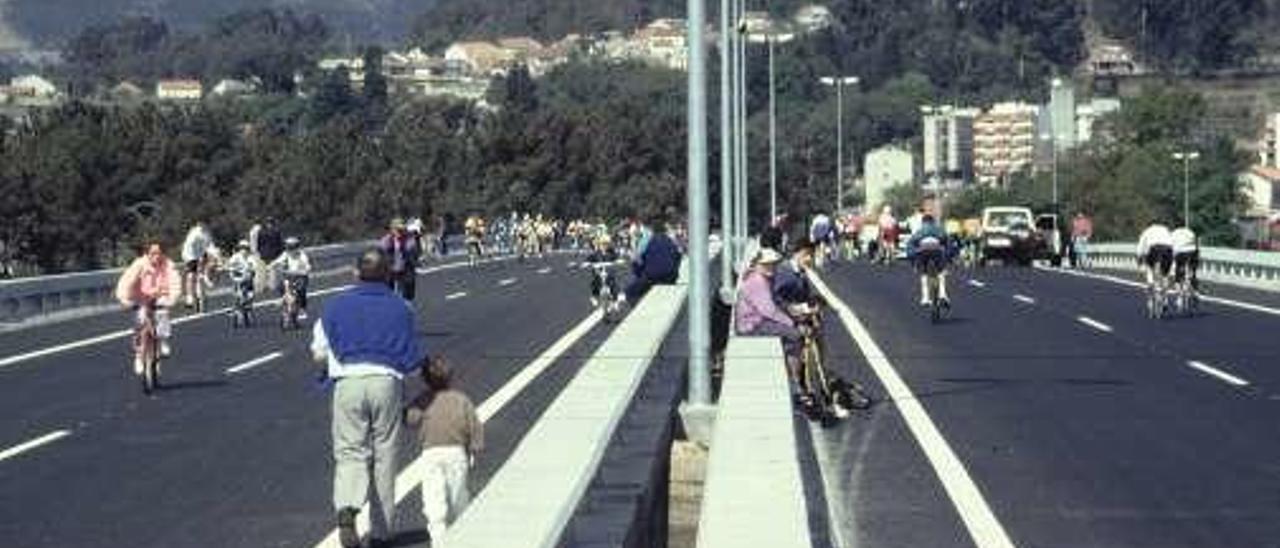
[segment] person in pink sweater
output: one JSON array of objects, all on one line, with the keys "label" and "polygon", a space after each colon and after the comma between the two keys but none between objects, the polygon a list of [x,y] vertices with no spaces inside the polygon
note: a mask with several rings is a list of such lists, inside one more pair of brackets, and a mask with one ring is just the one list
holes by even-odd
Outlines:
[{"label": "person in pink sweater", "polygon": [[[122,305],[136,309],[139,324],[144,320],[146,311],[144,304],[153,303],[155,307],[156,329],[157,335],[160,340],[160,352],[163,357],[171,354],[169,340],[172,332],[169,310],[182,295],[181,276],[174,264],[165,254],[159,242],[151,241],[145,247],[145,254],[134,260],[124,272],[116,285],[115,296]],[[135,372],[140,374],[143,370],[140,355],[135,361]]]},{"label": "person in pink sweater", "polygon": [[773,336],[781,338],[793,391],[797,385],[800,362],[801,334],[790,316],[777,306],[772,289],[772,280],[777,266],[782,260],[782,255],[773,249],[763,248],[752,261],[752,265],[740,284],[734,310],[736,332],[742,336]]}]

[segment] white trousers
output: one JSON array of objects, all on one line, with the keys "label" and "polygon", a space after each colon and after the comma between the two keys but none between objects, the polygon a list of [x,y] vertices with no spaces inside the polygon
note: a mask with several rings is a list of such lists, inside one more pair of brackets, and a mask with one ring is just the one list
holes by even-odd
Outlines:
[{"label": "white trousers", "polygon": [[[169,339],[172,331],[172,324],[169,309],[164,307],[156,307],[155,312],[155,322],[156,334],[159,339],[165,340]],[[142,306],[137,307],[136,325],[140,325],[146,320],[146,309]]]},{"label": "white trousers", "polygon": [[423,474],[421,488],[423,502],[422,506],[433,545],[439,545],[445,534],[449,525],[461,515],[470,501],[470,493],[468,487],[469,459],[465,449],[459,446],[425,448],[422,453]]}]

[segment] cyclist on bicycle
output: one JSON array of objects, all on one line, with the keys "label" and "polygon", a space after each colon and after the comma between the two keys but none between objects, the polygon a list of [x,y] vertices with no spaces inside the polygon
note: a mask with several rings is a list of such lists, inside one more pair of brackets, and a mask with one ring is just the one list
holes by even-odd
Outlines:
[{"label": "cyclist on bicycle", "polygon": [[1189,279],[1193,290],[1199,291],[1198,272],[1200,253],[1197,235],[1188,227],[1182,226],[1171,232],[1172,246],[1174,255],[1175,273],[1175,281],[1180,284],[1185,279]]},{"label": "cyclist on bicycle", "polygon": [[[272,270],[281,272],[282,277],[293,289],[297,297],[298,309],[298,319],[303,320],[307,318],[306,310],[307,306],[307,288],[312,267],[308,255],[301,247],[299,238],[290,236],[285,241],[285,252],[270,265]],[[282,284],[281,289],[281,295],[285,292]]]},{"label": "cyclist on bicycle", "polygon": [[469,252],[474,254],[477,258],[484,255],[483,244],[486,230],[485,221],[479,216],[473,214],[467,218],[464,224],[465,237]]},{"label": "cyclist on bicycle", "polygon": [[[617,284],[616,278],[610,266],[619,260],[619,256],[613,246],[612,239],[606,234],[602,234],[596,238],[592,252],[583,261],[583,267],[593,269],[597,267],[606,268],[606,283],[615,299],[620,295]],[[592,307],[599,306],[598,297],[601,291],[601,282],[599,276],[594,275],[594,270],[590,286]]]},{"label": "cyclist on bicycle", "polygon": [[188,309],[195,305],[196,284],[200,282],[200,277],[209,259],[208,254],[212,246],[212,238],[202,222],[197,221],[189,230],[184,240],[181,250],[181,257],[183,264],[183,291],[185,295],[185,304]]},{"label": "cyclist on bicycle", "polygon": [[[153,307],[156,324],[156,335],[160,342],[160,355],[168,357],[171,353],[170,340],[172,332],[169,310],[180,299],[182,288],[181,277],[176,265],[164,254],[161,244],[156,241],[150,241],[144,248],[145,254],[133,261],[118,280],[115,290],[115,295],[118,301],[125,306],[136,309],[138,326],[145,322],[148,307]],[[140,353],[135,359],[135,373],[141,374],[143,369]]]},{"label": "cyclist on bicycle", "polygon": [[878,220],[879,231],[878,240],[878,250],[880,254],[878,258],[886,262],[892,259],[896,253],[898,241],[899,222],[893,214],[891,206],[885,205]]},{"label": "cyclist on bicycle", "polygon": [[908,257],[919,274],[921,282],[921,297],[920,302],[923,307],[933,305],[929,295],[929,277],[934,274],[938,277],[940,305],[950,307],[946,281],[946,270],[951,257],[947,235],[931,214],[926,213],[921,217],[919,229],[911,236],[907,247]]},{"label": "cyclist on bicycle", "polygon": [[236,294],[242,297],[245,302],[251,302],[254,294],[254,282],[257,269],[257,258],[251,251],[250,241],[241,239],[237,244],[235,253],[227,261],[226,266]]},{"label": "cyclist on bicycle", "polygon": [[1158,280],[1163,280],[1168,276],[1174,259],[1173,240],[1172,234],[1166,226],[1158,223],[1154,223],[1146,228],[1141,234],[1137,248],[1137,257],[1148,287],[1154,288]]},{"label": "cyclist on bicycle", "polygon": [[813,219],[810,225],[809,234],[809,238],[816,247],[815,252],[817,256],[818,263],[821,264],[829,255],[831,247],[833,241],[834,231],[831,218],[822,213],[818,213]]}]

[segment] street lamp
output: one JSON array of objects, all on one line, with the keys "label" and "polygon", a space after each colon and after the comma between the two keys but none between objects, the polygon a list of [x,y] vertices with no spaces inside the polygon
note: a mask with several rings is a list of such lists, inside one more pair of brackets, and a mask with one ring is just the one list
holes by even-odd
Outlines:
[{"label": "street lamp", "polygon": [[1059,192],[1058,165],[1059,159],[1058,148],[1054,136],[1048,133],[1043,133],[1039,136],[1041,142],[1048,143],[1052,150],[1052,210],[1054,214],[1059,214]]},{"label": "street lamp", "polygon": [[855,76],[835,76],[833,77],[821,77],[820,82],[826,85],[835,86],[837,93],[837,168],[837,179],[836,183],[837,201],[834,213],[838,213],[843,204],[843,110],[843,103],[842,90],[844,85],[855,85],[859,83],[859,78]]},{"label": "street lamp", "polygon": [[1190,227],[1189,202],[1189,165],[1192,160],[1196,160],[1200,158],[1200,153],[1195,151],[1188,152],[1176,152],[1171,156],[1176,160],[1182,161],[1184,169],[1184,226]]},{"label": "street lamp", "polygon": [[720,147],[721,237],[722,241],[721,262],[721,288],[731,288],[735,285],[732,270],[735,255],[733,245],[734,228],[735,224],[733,203],[734,183],[734,164],[731,152],[734,148],[732,109],[730,99],[733,93],[733,82],[734,56],[731,51],[731,23],[733,16],[730,12],[730,0],[720,0]]},{"label": "street lamp", "polygon": [[770,225],[777,219],[777,164],[776,141],[776,97],[775,82],[774,49],[775,39],[772,28],[766,39],[768,47],[769,110],[770,167]]}]

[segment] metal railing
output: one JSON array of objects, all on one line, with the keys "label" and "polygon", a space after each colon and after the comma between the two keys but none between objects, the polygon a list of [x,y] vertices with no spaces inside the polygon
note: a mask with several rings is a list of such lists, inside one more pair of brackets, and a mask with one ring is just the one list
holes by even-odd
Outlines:
[{"label": "metal railing", "polygon": [[[1261,251],[1206,247],[1201,249],[1200,258],[1199,279],[1210,282],[1280,292],[1280,253]],[[1136,243],[1104,243],[1090,245],[1087,249],[1088,261],[1096,267],[1137,272]]]},{"label": "metal railing", "polygon": [[[112,269],[0,281],[0,326],[12,326],[39,319],[52,318],[111,307],[114,302],[114,287],[124,268]],[[353,267],[356,256],[373,242],[355,242],[312,247],[306,249],[314,270],[318,273],[337,270],[349,266]]]}]

